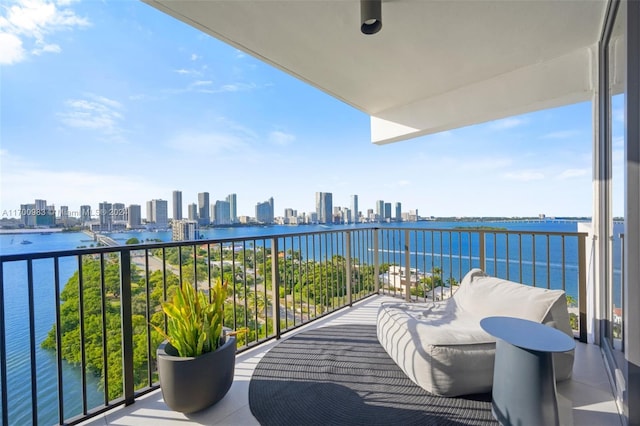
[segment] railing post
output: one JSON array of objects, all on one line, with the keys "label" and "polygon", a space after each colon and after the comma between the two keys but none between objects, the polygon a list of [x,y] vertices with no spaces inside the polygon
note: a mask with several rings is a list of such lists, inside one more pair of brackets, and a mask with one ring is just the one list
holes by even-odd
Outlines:
[{"label": "railing post", "polygon": [[273,325],[276,339],[280,339],[281,335],[280,318],[280,308],[279,285],[279,273],[278,238],[272,238],[271,241],[272,250],[271,257],[272,261],[271,268],[272,294],[273,304],[273,319],[274,323]]},{"label": "railing post", "polygon": [[351,256],[351,232],[346,230],[346,251],[345,255],[346,259],[346,282],[347,298],[349,306],[352,306],[353,300],[352,300],[351,277],[352,273]]},{"label": "railing post", "polygon": [[[29,340],[30,354],[29,352],[31,379],[31,388],[32,418],[33,424],[38,424],[38,401],[37,376],[36,353],[35,328],[34,288],[33,262],[30,258],[27,262],[27,273],[28,301],[29,323]],[[84,345],[84,338],[81,343]],[[4,388],[2,392],[7,392]]]},{"label": "railing post", "polygon": [[380,271],[379,256],[379,241],[378,228],[373,228],[373,241],[374,245],[373,249],[374,255],[374,277],[375,291],[378,295],[380,293],[379,278]]},{"label": "railing post", "polygon": [[[621,306],[624,307],[625,305],[625,273],[626,269],[625,260],[625,251],[624,234],[619,234],[621,247],[620,252],[621,254],[620,259],[621,263],[620,268],[621,274],[620,278],[621,288]],[[621,336],[624,336],[625,330],[625,321],[621,321],[621,331],[620,329]],[[621,350],[624,354],[626,344],[624,337],[621,340]]]},{"label": "railing post", "polygon": [[79,326],[79,335],[81,344],[80,347],[80,369],[82,373],[81,381],[82,403],[82,411],[83,415],[86,415],[88,411],[87,404],[87,395],[86,362],[86,349],[85,344],[86,340],[85,333],[84,295],[83,285],[84,287],[83,264],[83,256],[79,255],[77,258],[78,264],[78,304]]},{"label": "railing post", "polygon": [[4,425],[8,424],[8,408],[7,375],[6,363],[7,357],[5,332],[6,333],[4,302],[4,275],[3,268],[4,262],[0,262],[0,340],[0,386],[2,390],[0,397],[1,402],[0,407],[2,410],[2,424]]},{"label": "railing post", "polygon": [[410,290],[411,284],[410,275],[411,277],[410,266],[410,231],[405,229],[404,242],[405,266],[405,299],[407,302],[411,300]]},{"label": "railing post", "polygon": [[[479,235],[479,253],[480,267],[484,272],[486,269],[486,263],[485,242],[485,232],[480,230]],[[507,269],[508,267],[508,252],[507,254]],[[497,276],[497,271],[495,272],[496,276]]]},{"label": "railing post", "polygon": [[121,265],[120,269],[121,273],[120,280],[121,287],[120,292],[122,339],[123,384],[123,389],[125,405],[130,405],[135,402],[134,393],[134,371],[133,336],[132,313],[131,269],[131,252],[127,249],[122,249],[120,259]]},{"label": "railing post", "polygon": [[587,303],[586,278],[587,274],[586,243],[587,236],[578,236],[578,294],[579,316],[579,341],[587,344]]}]

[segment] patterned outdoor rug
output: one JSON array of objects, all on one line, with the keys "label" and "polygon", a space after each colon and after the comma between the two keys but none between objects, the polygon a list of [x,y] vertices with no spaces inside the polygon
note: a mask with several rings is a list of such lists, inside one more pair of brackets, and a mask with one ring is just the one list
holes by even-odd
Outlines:
[{"label": "patterned outdoor rug", "polygon": [[304,332],[283,341],[270,350],[258,364],[252,377],[249,389],[249,400],[251,412],[262,425],[286,426],[292,425],[497,425],[491,413],[491,394],[486,394],[452,398],[446,398],[432,395],[413,383],[392,360],[378,342],[375,325],[338,325]]}]

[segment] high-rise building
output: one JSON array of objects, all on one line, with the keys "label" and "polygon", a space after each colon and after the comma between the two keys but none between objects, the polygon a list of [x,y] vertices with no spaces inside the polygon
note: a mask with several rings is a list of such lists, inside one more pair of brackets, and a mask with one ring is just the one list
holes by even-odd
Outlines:
[{"label": "high-rise building", "polygon": [[188,219],[191,220],[198,220],[198,206],[196,203],[192,203],[188,205]]},{"label": "high-rise building", "polygon": [[46,219],[45,226],[55,226],[56,222],[56,209],[55,205],[48,205],[46,211]]},{"label": "high-rise building", "polygon": [[154,222],[153,217],[153,205],[152,201],[147,201],[146,204],[146,221],[147,223],[151,223]]},{"label": "high-rise building", "polygon": [[82,226],[83,226],[90,222],[91,220],[91,206],[89,205],[81,205],[80,208],[80,218]]},{"label": "high-rise building", "polygon": [[406,212],[402,214],[402,220],[405,221],[412,221],[414,222],[418,220],[418,211],[416,210],[411,210],[408,212]]},{"label": "high-rise building", "polygon": [[234,192],[233,194],[229,194],[226,198],[226,200],[229,204],[230,208],[230,217],[231,223],[237,223],[238,219],[237,214],[237,196]]},{"label": "high-rise building", "polygon": [[400,202],[396,202],[395,207],[395,221],[399,221],[398,222],[402,221],[402,213],[401,204]]},{"label": "high-rise building", "polygon": [[128,228],[132,229],[136,229],[142,227],[142,221],[141,206],[131,204],[127,209],[127,215],[128,219],[127,224]]},{"label": "high-rise building", "polygon": [[21,204],[20,208],[21,212],[21,223],[26,227],[36,227],[36,204]]},{"label": "high-rise building", "polygon": [[126,221],[126,211],[125,204],[123,203],[114,203],[112,206],[112,220],[115,221]]},{"label": "high-rise building", "polygon": [[392,215],[392,206],[390,202],[388,203],[384,203],[384,220],[391,219]]},{"label": "high-rise building", "polygon": [[268,224],[273,223],[274,219],[274,201],[272,197],[268,201],[261,203],[256,203],[256,221],[260,223]]},{"label": "high-rise building", "polygon": [[343,224],[352,223],[352,213],[351,209],[344,207],[340,208],[337,208],[337,212],[333,214],[335,219],[336,217],[338,220],[334,219],[334,223],[341,223]]},{"label": "high-rise building", "polygon": [[105,201],[106,202],[99,203],[98,214],[99,222],[100,228],[99,226],[100,231],[104,231],[107,232],[112,231],[113,218],[112,215],[112,204]]},{"label": "high-rise building", "polygon": [[231,220],[230,202],[226,201],[217,200],[213,208],[214,212],[212,219],[215,225],[228,225],[232,223]]},{"label": "high-rise building", "polygon": [[181,220],[182,218],[182,191],[176,190],[174,190],[172,194],[173,207],[173,212],[172,219],[175,220]]},{"label": "high-rise building", "polygon": [[165,200],[159,199],[151,200],[151,204],[152,220],[157,228],[168,228],[168,202]]},{"label": "high-rise building", "polygon": [[351,195],[351,215],[353,223],[358,223],[359,219],[358,220],[359,215],[358,204],[358,195]]},{"label": "high-rise building", "polygon": [[210,224],[210,215],[209,208],[210,210],[209,193],[207,192],[198,193],[198,218],[199,224],[205,226]]},{"label": "high-rise building", "polygon": [[319,223],[332,223],[333,219],[333,214],[332,193],[316,192],[316,211],[318,218]]},{"label": "high-rise building", "polygon": [[378,221],[382,221],[384,218],[384,213],[385,204],[383,200],[377,200],[376,203],[376,213],[377,219]]},{"label": "high-rise building", "polygon": [[68,206],[60,206],[60,220],[62,225],[66,227],[67,225],[68,227],[69,219],[69,210]]},{"label": "high-rise building", "polygon": [[42,226],[46,227],[51,226],[55,226],[55,206],[47,206],[46,200],[35,199],[35,226]]},{"label": "high-rise building", "polygon": [[38,213],[43,212],[47,211],[46,210],[47,203],[46,200],[36,199],[35,202],[35,207],[37,211],[36,213],[38,216]]},{"label": "high-rise building", "polygon": [[322,192],[316,192],[315,195],[315,210],[318,217],[318,222],[321,222],[322,199]]},{"label": "high-rise building", "polygon": [[198,239],[198,222],[195,220],[186,220],[174,220],[172,224],[172,240],[177,241],[189,241]]}]

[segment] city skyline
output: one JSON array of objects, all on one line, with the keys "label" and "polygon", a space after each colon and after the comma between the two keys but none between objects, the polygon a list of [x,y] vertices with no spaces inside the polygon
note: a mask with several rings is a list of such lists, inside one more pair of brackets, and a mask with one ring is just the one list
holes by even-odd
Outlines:
[{"label": "city skyline", "polygon": [[[282,215],[275,207],[276,200],[273,196],[265,201],[257,201],[254,205],[253,214],[237,214],[233,208],[237,200],[237,194],[228,194],[224,199],[216,200],[211,199],[208,192],[198,193],[195,202],[183,201],[182,190],[171,190],[172,197],[171,201],[160,198],[129,204],[107,200],[100,201],[97,207],[87,204],[82,204],[76,208],[47,199],[36,199],[34,203],[21,203],[18,209],[5,209],[0,212],[0,219],[7,218],[21,219],[29,210],[51,213],[57,218],[68,217],[82,219],[90,218],[94,220],[107,221],[105,212],[109,211],[113,212],[111,220],[116,220],[126,221],[124,210],[135,205],[137,209],[135,214],[145,218],[147,222],[157,223],[158,205],[162,205],[161,212],[161,224],[166,225],[169,220],[179,220],[186,219],[181,211],[189,211],[190,206],[196,206],[195,213],[188,213],[188,219],[205,219],[200,216],[200,212],[208,212],[206,218],[208,222],[201,221],[199,225],[214,224],[216,216],[215,212],[222,208],[231,219],[230,223],[237,223],[239,217],[243,216],[257,219],[259,215],[255,213],[266,204],[271,210],[271,220],[280,217],[286,218],[293,212],[300,216],[318,214],[318,222],[323,223],[328,223],[335,213],[336,209],[348,211],[350,216],[347,221],[357,222],[360,214],[364,219],[368,217],[368,212],[372,212],[379,216],[397,218],[401,216],[397,213],[402,203],[398,201],[392,201],[395,206],[394,215],[379,212],[372,206],[362,210],[358,207],[358,194],[349,194],[349,203],[338,205],[332,203],[333,193],[315,192],[316,202],[316,209],[309,211],[300,210],[295,206],[284,206],[280,208]],[[201,198],[208,203],[208,209],[203,206],[199,206]],[[403,213],[418,210],[412,208]],[[180,203],[179,207],[175,204],[178,199]],[[36,216],[28,212],[26,216]],[[391,201],[384,204],[391,205]],[[143,211],[141,206],[146,206]],[[218,224],[229,224],[225,222]],[[318,204],[320,198],[322,202]],[[357,212],[353,214],[355,208]]]},{"label": "city skyline", "polygon": [[[591,148],[592,108],[589,102],[509,118],[382,146],[371,145],[368,116],[264,63],[163,14],[141,2],[74,2],[64,1],[18,2],[0,11],[4,37],[0,52],[2,103],[13,107],[1,109],[0,210],[16,210],[25,200],[50,199],[73,210],[84,204],[95,206],[106,200],[140,205],[152,198],[172,200],[172,191],[181,188],[184,213],[197,193],[208,191],[212,199],[221,200],[229,193],[241,194],[235,206],[238,214],[252,215],[256,203],[274,196],[278,212],[287,207],[309,212],[315,210],[314,197],[299,194],[332,191],[334,205],[350,206],[350,194],[359,194],[359,206],[374,206],[379,199],[401,202],[427,216],[492,216],[529,217],[544,213],[550,216],[592,216]],[[613,159],[621,161],[622,144],[615,140]],[[622,215],[618,203],[613,214]],[[42,14],[44,4],[50,14]]]}]

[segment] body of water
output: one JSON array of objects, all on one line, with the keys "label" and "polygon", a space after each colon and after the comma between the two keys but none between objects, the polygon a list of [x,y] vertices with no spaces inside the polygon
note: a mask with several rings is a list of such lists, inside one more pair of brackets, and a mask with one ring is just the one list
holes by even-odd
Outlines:
[{"label": "body of water", "polygon": [[[40,424],[54,424],[58,422],[56,359],[52,352],[39,348],[55,320],[55,288],[53,284],[54,269],[53,260],[33,260],[34,323],[35,339],[32,343],[23,337],[29,335],[29,320],[27,276],[23,261],[4,264],[3,282],[7,352],[7,389],[1,389],[8,394],[10,417],[10,424],[22,425],[31,423],[31,412],[30,351],[33,346],[36,354],[35,362],[38,373],[37,390],[39,405],[38,420]],[[65,233],[0,234],[0,251],[1,255],[75,249],[80,246],[89,246],[95,243],[84,233]],[[330,226],[321,225],[236,227],[203,229],[199,232],[206,239],[219,239],[249,237],[264,237],[274,235],[367,227],[371,224]],[[391,223],[389,227],[446,229],[484,225],[512,230],[550,232],[577,232],[577,222],[430,222]],[[78,367],[63,363],[64,403],[65,418],[82,413],[81,373]],[[111,238],[122,244],[133,236],[142,241],[159,239],[164,242],[171,241],[171,231],[147,232],[130,231],[110,234]],[[428,247],[427,241],[416,240],[410,248],[412,255],[419,253],[427,260],[424,266],[416,265],[424,271],[435,261],[438,246]],[[101,405],[103,397],[97,377],[87,377],[87,404],[89,408]],[[60,291],[77,269],[77,258],[72,257],[60,259]],[[440,265],[444,270],[443,276],[447,276],[447,268],[451,271],[460,269],[465,271],[469,268],[469,264],[458,264],[454,262],[448,265]],[[462,240],[445,248],[453,253],[469,245],[467,241]],[[508,263],[505,258],[504,265],[487,265],[488,273],[507,267]],[[567,288],[567,294],[575,294],[575,286]],[[404,257],[398,255],[399,263],[403,265]],[[492,244],[501,245],[500,239]],[[488,242],[487,251],[493,250]],[[31,243],[24,244],[24,239]]]}]

